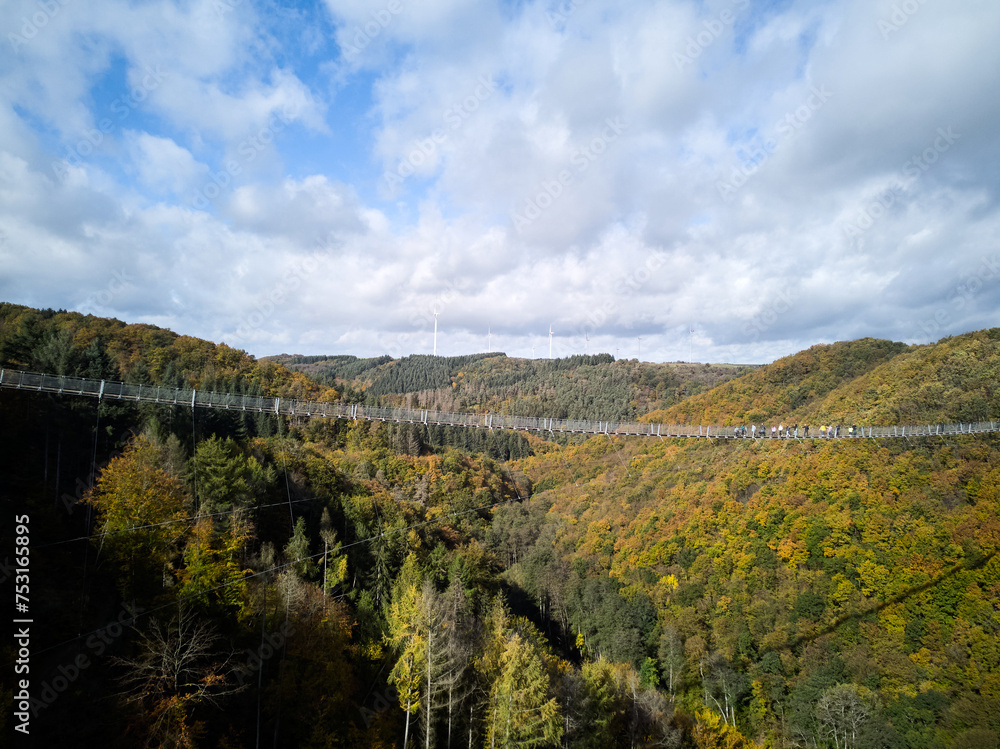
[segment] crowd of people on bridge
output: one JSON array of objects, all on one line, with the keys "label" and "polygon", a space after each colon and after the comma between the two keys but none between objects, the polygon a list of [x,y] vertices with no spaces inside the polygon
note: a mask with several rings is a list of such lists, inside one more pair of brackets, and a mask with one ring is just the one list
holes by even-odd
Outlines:
[{"label": "crowd of people on bridge", "polygon": [[[734,428],[734,437],[739,438],[766,439],[793,439],[810,437],[810,426],[805,425],[800,429],[799,424],[787,425],[781,424],[769,426],[752,424],[748,430],[747,426],[738,426]],[[823,425],[813,432],[813,438],[838,438],[845,437],[852,438],[864,436],[863,428],[852,425],[846,428],[841,425]]]}]

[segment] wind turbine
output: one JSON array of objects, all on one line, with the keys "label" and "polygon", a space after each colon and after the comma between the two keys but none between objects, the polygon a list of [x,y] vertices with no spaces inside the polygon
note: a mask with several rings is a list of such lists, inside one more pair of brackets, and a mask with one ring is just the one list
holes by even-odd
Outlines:
[{"label": "wind turbine", "polygon": [[641,341],[642,339],[640,335],[638,338],[637,336],[638,346],[638,352],[637,357],[641,362]]},{"label": "wind turbine", "polygon": [[552,326],[550,323],[549,338],[549,359],[553,358],[552,357],[552,347],[553,333]]},{"label": "wind turbine", "polygon": [[585,334],[585,354],[589,354],[589,332]]},{"label": "wind turbine", "polygon": [[433,351],[433,355],[436,356],[437,354],[437,340],[438,318],[438,312],[435,307],[433,312],[434,318],[434,328]]},{"label": "wind turbine", "polygon": [[488,326],[488,352],[490,353],[492,352],[491,341],[492,336],[491,331],[491,326]]}]

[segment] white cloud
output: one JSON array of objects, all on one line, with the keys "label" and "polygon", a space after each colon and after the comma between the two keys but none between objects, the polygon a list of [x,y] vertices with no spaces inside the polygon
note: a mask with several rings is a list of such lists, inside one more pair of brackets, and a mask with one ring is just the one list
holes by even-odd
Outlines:
[{"label": "white cloud", "polygon": [[294,74],[282,69],[272,69],[264,80],[251,78],[237,87],[225,86],[219,81],[167,76],[156,99],[156,106],[163,115],[182,128],[197,132],[201,135],[210,134],[234,145],[239,141],[262,130],[275,129],[300,121],[313,130],[326,131],[322,106],[308,89]]},{"label": "white cloud", "polygon": [[[915,341],[944,308],[941,335],[995,323],[1000,283],[984,277],[971,295],[967,283],[997,251],[1000,66],[1000,6],[968,0],[922,4],[889,34],[881,24],[895,3],[840,0],[763,5],[735,0],[564,4],[558,18],[547,4],[327,0],[324,13],[238,4],[153,2],[138,6],[112,0],[88,11],[69,3],[28,43],[0,54],[0,231],[4,298],[42,305],[95,309],[248,346],[253,352],[404,353],[429,350],[430,313],[439,308],[446,354],[484,348],[487,326],[511,353],[547,353],[549,323],[564,354],[616,347],[629,357],[639,335],[644,356],[686,360],[692,340],[700,358],[759,361],[823,340],[868,335]],[[17,0],[1,24],[5,33],[37,5]],[[97,146],[77,146],[103,118],[110,121]],[[104,293],[115,271],[132,279],[110,298]],[[69,153],[73,166],[51,167]]]},{"label": "white cloud", "polygon": [[234,226],[257,232],[294,237],[305,244],[322,240],[329,244],[330,238],[359,234],[369,229],[368,221],[353,191],[344,185],[332,183],[324,176],[314,175],[299,181],[288,179],[277,185],[247,185],[236,190],[226,212],[233,220]]},{"label": "white cloud", "polygon": [[208,167],[196,161],[188,150],[176,144],[172,139],[153,136],[145,132],[126,131],[125,138],[133,164],[142,183],[159,193],[168,192],[180,195],[193,187],[208,171]]}]

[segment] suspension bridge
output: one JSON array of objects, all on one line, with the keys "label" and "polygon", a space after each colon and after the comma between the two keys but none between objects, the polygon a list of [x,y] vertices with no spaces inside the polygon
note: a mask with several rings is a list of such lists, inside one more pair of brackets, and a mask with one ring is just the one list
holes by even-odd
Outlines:
[{"label": "suspension bridge", "polygon": [[[765,429],[755,435],[747,425],[746,431],[732,425],[671,425],[659,423],[578,420],[516,416],[493,413],[458,413],[246,395],[153,385],[146,385],[0,369],[0,388],[31,392],[90,397],[102,400],[144,403],[281,415],[294,417],[406,423],[464,428],[489,429],[530,432],[642,437],[722,439],[772,439]],[[991,433],[1000,430],[1000,421],[920,425],[858,426],[851,435],[843,428],[832,434],[822,435],[814,431],[812,435],[785,432],[782,438],[810,438],[863,439],[909,438]]]}]

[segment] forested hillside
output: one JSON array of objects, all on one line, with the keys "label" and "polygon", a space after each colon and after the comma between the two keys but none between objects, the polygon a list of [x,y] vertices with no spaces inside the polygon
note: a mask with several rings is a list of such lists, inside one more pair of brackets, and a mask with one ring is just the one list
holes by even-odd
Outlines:
[{"label": "forested hillside", "polygon": [[850,382],[907,350],[904,344],[872,339],[813,346],[807,350],[782,359],[728,383],[711,392],[703,393],[671,408],[649,414],[645,420],[673,423],[710,424],[743,424],[769,422],[776,419],[787,420],[797,411],[823,397],[842,384]]},{"label": "forested hillside", "polygon": [[244,351],[198,339],[146,324],[127,324],[118,320],[63,311],[41,310],[0,302],[0,361],[6,367],[38,372],[153,384],[262,395],[335,399],[339,394],[320,387],[308,378],[274,363],[258,362]]},{"label": "forested hillside", "polygon": [[921,424],[988,421],[1000,412],[1000,327],[947,338],[932,345],[908,347],[899,343],[870,339],[815,346],[684,401],[676,406],[649,414],[641,420],[673,423],[744,424],[780,421],[799,424],[852,423],[871,425],[894,424]]},{"label": "forested hillside", "polygon": [[[38,746],[317,747],[836,747],[1000,748],[1000,440],[993,436],[875,442],[870,440],[692,441],[598,437],[547,441],[538,437],[133,404],[0,390],[0,446],[6,462],[0,493],[5,513],[30,516],[33,733]],[[921,347],[868,340],[815,347],[707,389],[712,375],[674,365],[643,365],[600,357],[534,362],[493,355],[438,361],[336,359],[321,383],[282,364],[148,326],[5,305],[0,306],[0,366],[299,397],[406,399],[446,398],[483,408],[619,409],[634,416],[705,389],[647,418],[713,422],[788,419],[941,421],[964,413],[1000,420],[995,389],[999,330],[983,331]],[[0,693],[11,704],[16,651],[5,642]],[[3,524],[3,549],[12,549],[11,525]]]},{"label": "forested hillside", "polygon": [[506,527],[501,542],[513,550],[506,575],[558,623],[563,637],[586,655],[636,663],[654,657],[662,684],[679,710],[698,716],[707,708],[762,746],[995,747],[1000,736],[1000,564],[995,556],[1000,533],[1000,445],[995,438],[878,445],[860,441],[685,443],[634,440],[620,445],[594,438],[578,446],[539,453],[520,467],[536,481],[533,504],[502,509]]},{"label": "forested hillside", "polygon": [[512,415],[595,420],[635,420],[639,415],[674,404],[755,368],[749,366],[697,364],[658,364],[614,359],[610,354],[580,355],[557,359],[518,359],[495,353],[455,357],[411,356],[396,360],[385,357],[364,360],[346,356],[324,357],[280,356],[265,359],[305,373],[355,399],[378,405],[403,405],[449,411],[498,412]]},{"label": "forested hillside", "polygon": [[965,422],[994,420],[1000,412],[1000,327],[944,339],[933,345],[916,347],[834,390],[821,401],[801,410],[797,417],[815,422],[837,418],[871,424]]}]

